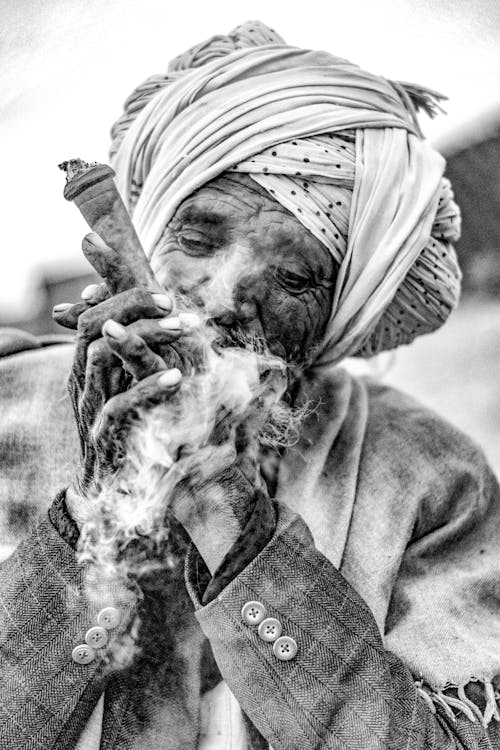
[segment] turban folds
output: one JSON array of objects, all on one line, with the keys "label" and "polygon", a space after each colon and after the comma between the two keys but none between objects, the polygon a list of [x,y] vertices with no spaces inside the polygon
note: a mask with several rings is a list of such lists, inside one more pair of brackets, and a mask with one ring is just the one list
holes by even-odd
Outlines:
[{"label": "turban folds", "polygon": [[248,22],[227,36],[214,37],[173,60],[166,75],[154,76],[137,89],[127,102],[124,115],[114,126],[112,153],[119,189],[133,212],[133,219],[146,252],[151,256],[180,203],[197,189],[223,172],[234,171],[247,173],[298,218],[328,248],[339,267],[330,318],[317,362],[328,365],[352,354],[367,356],[403,343],[441,326],[458,299],[460,275],[451,243],[459,236],[459,213],[448,181],[443,176],[445,160],[422,140],[412,100],[418,99],[427,108],[434,106],[431,93],[385,80],[333,55],[290,47],[264,24]]}]

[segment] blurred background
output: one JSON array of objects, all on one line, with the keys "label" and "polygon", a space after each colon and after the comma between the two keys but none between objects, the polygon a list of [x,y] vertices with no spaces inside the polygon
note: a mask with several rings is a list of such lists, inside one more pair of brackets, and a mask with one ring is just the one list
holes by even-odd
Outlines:
[{"label": "blurred background", "polygon": [[386,358],[377,367],[388,381],[409,391],[472,435],[482,445],[500,475],[500,408],[498,392],[500,369],[500,74],[500,4],[495,0],[362,0],[292,3],[276,1],[168,3],[162,0],[5,0],[0,4],[0,142],[2,229],[0,284],[0,325],[15,326],[40,335],[56,330],[49,314],[54,303],[77,300],[83,287],[95,279],[80,252],[81,238],[88,230],[75,207],[62,200],[63,176],[57,169],[58,162],[77,156],[90,160],[107,161],[108,128],[121,113],[123,100],[138,83],[153,73],[163,72],[172,57],[212,34],[225,33],[243,21],[256,17],[279,31],[290,44],[330,51],[392,79],[417,82],[448,95],[447,116],[420,122],[428,138],[448,159],[448,173],[463,213],[463,236],[457,247],[465,277],[462,304],[442,330]]}]

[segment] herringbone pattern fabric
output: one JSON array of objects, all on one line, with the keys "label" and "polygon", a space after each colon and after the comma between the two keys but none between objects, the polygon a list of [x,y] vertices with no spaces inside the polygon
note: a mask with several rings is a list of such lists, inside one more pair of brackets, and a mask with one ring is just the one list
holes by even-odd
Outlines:
[{"label": "herringbone pattern fabric", "polygon": [[124,624],[129,618],[132,601],[122,590],[104,581],[98,581],[90,600],[84,593],[85,568],[76,564],[74,552],[58,535],[47,518],[36,526],[32,534],[0,568],[0,670],[2,686],[0,696],[0,747],[12,750],[38,748],[52,748],[67,722],[85,721],[103,687],[103,662],[99,659],[85,666],[75,664],[71,657],[73,647],[82,643],[89,627],[96,624],[98,611],[105,606],[118,605],[124,613]]},{"label": "herringbone pattern fabric", "polygon": [[[196,574],[196,553],[192,548],[187,559],[188,587],[198,609],[197,618],[210,641],[222,674],[257,729],[276,750],[307,750],[311,748],[340,748],[354,750],[421,748],[427,750],[499,750],[500,738],[497,722],[491,722],[488,731],[464,718],[452,723],[440,711],[434,716],[415,690],[412,676],[400,660],[384,650],[373,616],[357,593],[316,548],[301,518],[281,506],[276,535],[260,555],[209,605],[202,607],[193,584]],[[131,604],[103,586],[99,598],[88,600],[83,593],[83,569],[76,565],[73,553],[46,520],[0,569],[1,747],[11,750],[69,750],[76,742],[102,690],[107,687],[102,749],[132,750],[148,747],[196,749],[202,635],[192,627],[191,616],[183,603],[177,605],[175,634],[165,642],[168,624],[160,613],[139,663],[105,681],[101,662],[79,667],[70,659],[73,646],[82,641],[99,608],[114,601],[131,615]],[[295,638],[299,646],[297,657],[288,663],[277,660],[270,646],[241,621],[241,605],[252,598],[264,602],[269,615],[280,618],[286,634]],[[168,606],[180,597],[180,589],[169,590]],[[157,718],[156,726],[148,720],[153,712]]]},{"label": "herringbone pattern fabric", "polygon": [[[488,731],[462,717],[453,724],[439,707],[435,716],[416,692],[406,664],[411,650],[435,667],[436,655],[448,666],[450,656],[469,657],[469,649],[458,651],[435,617],[449,623],[453,612],[442,604],[442,592],[461,595],[462,606],[455,618],[468,628],[473,645],[485,644],[476,631],[497,618],[498,502],[483,460],[464,438],[392,390],[360,383],[337,371],[323,386],[320,399],[327,421],[311,416],[308,435],[288,461],[289,474],[281,482],[281,499],[301,513],[330,562],[315,548],[302,518],[280,506],[278,530],[263,552],[206,607],[200,607],[197,617],[213,648],[222,674],[257,729],[278,750],[320,748],[416,750],[500,750],[499,723],[492,719]],[[72,750],[102,690],[106,686],[102,750],[140,750],[144,721],[160,706],[166,717],[151,747],[195,750],[197,713],[206,671],[212,685],[221,673],[206,667],[209,653],[180,579],[156,613],[149,666],[135,664],[134,675],[117,673],[105,685],[99,664],[80,667],[71,660],[71,649],[82,640],[100,605],[83,597],[82,574],[71,551],[45,519],[0,568],[0,750]],[[77,452],[69,401],[64,400],[66,372],[72,357],[71,346],[49,352],[25,352],[0,362],[2,427],[0,436],[2,519],[14,538],[25,535],[26,507],[43,508],[70,477]],[[298,656],[290,663],[276,661],[269,646],[241,622],[241,604],[251,598],[261,599],[299,644]],[[434,652],[422,654],[423,636],[408,616],[408,580],[422,582],[426,597],[414,596],[412,611],[424,609],[434,640]],[[399,659],[383,648],[374,617],[382,630],[387,610],[386,642],[398,649]],[[476,574],[475,599],[462,594],[473,570]],[[470,685],[468,695],[483,710],[480,686]],[[438,591],[434,585],[437,569],[447,573]],[[176,679],[152,679],[165,673],[165,662]],[[406,626],[408,638],[393,637]],[[441,634],[449,653],[435,642]],[[101,592],[103,606],[113,592]],[[496,644],[496,625],[490,638]]]},{"label": "herringbone pattern fabric", "polygon": [[[276,536],[264,550],[209,606],[201,607],[194,584],[196,553],[192,547],[187,558],[187,578],[190,592],[197,608],[197,617],[212,646],[221,671],[245,712],[276,750],[338,749],[343,750],[395,750],[467,748],[477,750],[500,749],[500,734],[494,721],[487,732],[480,724],[463,718],[451,723],[442,713],[432,714],[415,689],[413,676],[398,658],[385,650],[373,616],[362,599],[322,554],[315,549],[310,533],[300,517],[281,506]],[[271,645],[262,641],[255,630],[241,620],[241,606],[249,600],[263,601],[269,616],[278,618],[283,623],[283,633],[297,640],[299,649],[296,658],[285,663],[274,656]]]}]

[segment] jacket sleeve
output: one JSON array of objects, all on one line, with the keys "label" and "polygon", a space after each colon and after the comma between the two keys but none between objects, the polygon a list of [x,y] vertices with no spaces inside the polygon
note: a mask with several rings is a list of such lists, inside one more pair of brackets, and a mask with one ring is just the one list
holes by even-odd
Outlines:
[{"label": "jacket sleeve", "polygon": [[[123,591],[104,579],[90,581],[88,567],[77,563],[73,549],[61,538],[48,519],[44,518],[0,567],[0,746],[12,750],[38,748],[71,748],[91,713],[103,689],[105,668],[113,645],[117,643],[130,616],[133,600]],[[90,628],[104,625],[107,642],[103,647],[88,647],[85,640]],[[75,655],[74,648],[85,646]],[[107,609],[107,618],[101,614]]]},{"label": "jacket sleeve", "polygon": [[[487,750],[500,749],[500,736],[497,723],[492,721],[488,730],[466,718],[452,722],[440,709],[434,714],[417,692],[413,677],[402,661],[385,649],[373,616],[365,603],[345,579],[315,547],[310,531],[299,515],[280,504],[276,532],[267,546],[209,605],[202,606],[196,583],[198,552],[191,546],[186,563],[187,585],[197,611],[197,619],[210,641],[219,669],[246,714],[275,750],[305,750],[323,748],[358,750],[384,749]],[[296,655],[286,661],[274,654],[279,641],[269,642],[260,637],[257,625],[249,624],[243,609],[249,601],[257,604],[253,615],[276,618],[282,626],[282,637],[291,638],[297,645]],[[288,655],[294,651],[293,642],[288,648]]]}]

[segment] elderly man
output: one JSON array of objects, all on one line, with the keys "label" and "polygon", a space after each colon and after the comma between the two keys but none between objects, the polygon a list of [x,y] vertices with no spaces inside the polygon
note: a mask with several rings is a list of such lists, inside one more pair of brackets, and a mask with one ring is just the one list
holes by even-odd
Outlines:
[{"label": "elderly man", "polygon": [[[44,399],[41,452],[31,487],[39,493],[49,460],[65,489],[1,570],[2,747],[17,748],[357,748],[500,748],[495,675],[500,673],[500,619],[498,601],[500,494],[481,452],[459,432],[401,394],[369,380],[357,380],[336,365],[347,355],[367,356],[408,342],[443,323],[457,299],[459,275],[451,242],[458,234],[458,212],[440,159],[420,138],[414,106],[432,109],[434,97],[418,88],[391,83],[330,55],[287,47],[276,33],[256,21],[195,47],[172,63],[168,74],[151,78],[133,94],[113,132],[113,161],[119,185],[164,294],[141,287],[118,253],[93,232],[84,239],[84,251],[106,283],[84,290],[82,303],[58,305],[53,314],[61,324],[77,330],[76,345],[7,357],[3,362],[5,412],[11,434],[17,434],[33,400]],[[69,389],[79,437],[80,457],[68,427],[72,417],[58,390],[70,365]],[[7,440],[7,455],[14,464],[17,450]],[[198,327],[184,310],[199,313]]]}]

